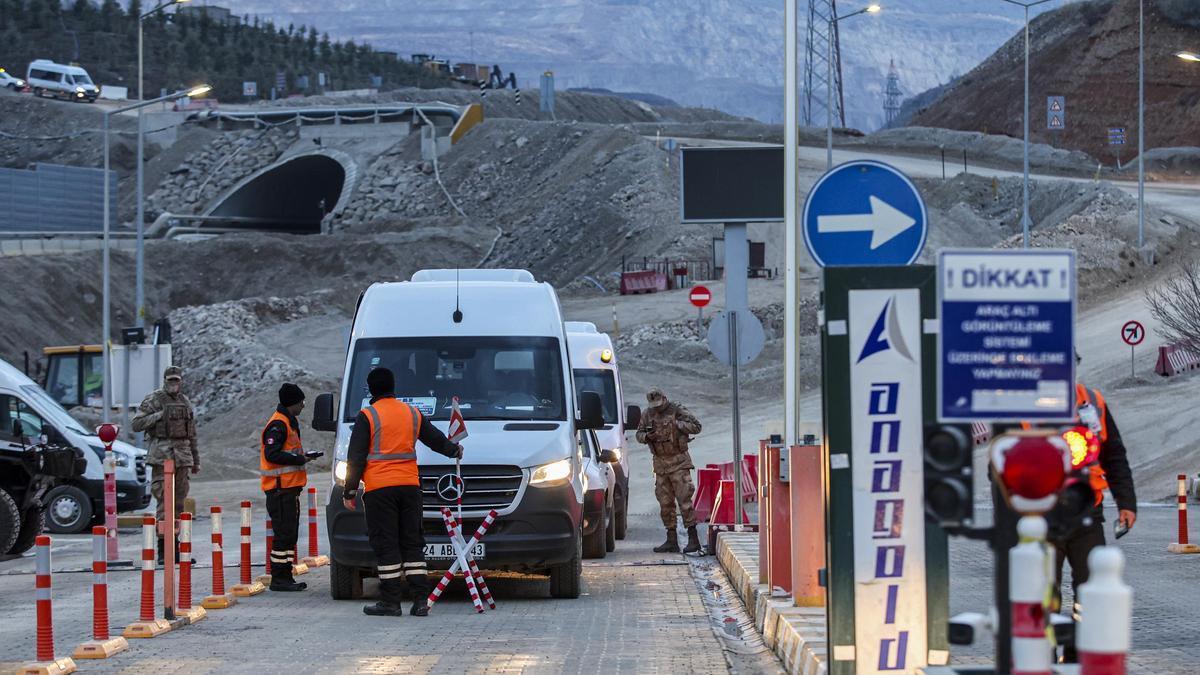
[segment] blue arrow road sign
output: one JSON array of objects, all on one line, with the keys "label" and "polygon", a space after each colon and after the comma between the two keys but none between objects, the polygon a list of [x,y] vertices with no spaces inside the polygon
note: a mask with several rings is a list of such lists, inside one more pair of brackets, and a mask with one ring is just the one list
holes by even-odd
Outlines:
[{"label": "blue arrow road sign", "polygon": [[805,242],[812,257],[820,266],[867,266],[908,265],[916,261],[924,246],[928,229],[928,220],[925,205],[915,185],[900,171],[884,163],[867,159],[843,164],[827,172],[814,186],[807,197],[803,214],[803,230]]}]

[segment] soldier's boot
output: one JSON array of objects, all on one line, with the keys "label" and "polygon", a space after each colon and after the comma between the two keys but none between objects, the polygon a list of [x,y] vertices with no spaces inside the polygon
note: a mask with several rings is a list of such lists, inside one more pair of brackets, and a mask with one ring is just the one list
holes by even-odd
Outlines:
[{"label": "soldier's boot", "polygon": [[701,547],[696,526],[693,525],[687,528],[688,541],[686,546],[681,552],[686,554],[699,552],[701,551]]},{"label": "soldier's boot", "polygon": [[667,530],[667,537],[665,542],[659,546],[653,548],[653,551],[657,553],[668,553],[666,552],[677,553],[680,551],[676,529],[672,528]]},{"label": "soldier's boot", "polygon": [[305,590],[308,585],[304,582],[295,582],[291,563],[272,563],[271,568],[271,573],[272,579],[269,587],[271,591],[284,592],[296,592]]},{"label": "soldier's boot", "polygon": [[423,617],[429,615],[429,609],[426,598],[422,598],[414,601],[410,609],[410,615],[414,616]]},{"label": "soldier's boot", "polygon": [[404,616],[404,611],[401,605],[402,599],[402,583],[397,579],[380,579],[380,600],[374,605],[368,605],[363,608],[364,614],[375,616]]}]

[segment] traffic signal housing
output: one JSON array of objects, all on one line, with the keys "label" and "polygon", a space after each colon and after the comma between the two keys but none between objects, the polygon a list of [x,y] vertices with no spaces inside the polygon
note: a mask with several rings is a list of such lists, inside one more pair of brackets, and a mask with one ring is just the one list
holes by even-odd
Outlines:
[{"label": "traffic signal housing", "polygon": [[973,436],[970,424],[933,424],[925,427],[924,460],[925,510],[927,519],[940,524],[944,527],[966,527],[972,525],[974,512],[973,483],[974,479],[973,460]]}]

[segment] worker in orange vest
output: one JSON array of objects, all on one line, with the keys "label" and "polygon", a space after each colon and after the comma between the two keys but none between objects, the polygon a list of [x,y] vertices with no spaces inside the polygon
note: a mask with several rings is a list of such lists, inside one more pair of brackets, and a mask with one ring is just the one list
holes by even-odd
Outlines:
[{"label": "worker in orange vest", "polygon": [[271,591],[304,591],[308,584],[294,581],[293,570],[299,527],[300,497],[307,483],[306,463],[324,454],[320,452],[305,452],[301,441],[297,416],[305,408],[305,395],[299,386],[285,382],[278,391],[279,404],[262,432],[260,450],[260,483],[266,497],[266,507],[272,522],[273,536],[270,558]]},{"label": "worker in orange vest", "polygon": [[343,498],[346,509],[354,510],[360,479],[364,486],[362,495],[369,542],[377,558],[381,601],[363,608],[365,614],[376,616],[402,616],[402,589],[406,580],[413,598],[410,614],[421,617],[428,614],[427,599],[432,589],[424,556],[423,505],[416,449],[416,441],[449,458],[462,458],[462,447],[451,441],[414,407],[396,399],[394,375],[391,370],[379,366],[368,373],[367,384],[371,397],[370,404],[358,413],[352,431],[347,453],[347,471]]}]

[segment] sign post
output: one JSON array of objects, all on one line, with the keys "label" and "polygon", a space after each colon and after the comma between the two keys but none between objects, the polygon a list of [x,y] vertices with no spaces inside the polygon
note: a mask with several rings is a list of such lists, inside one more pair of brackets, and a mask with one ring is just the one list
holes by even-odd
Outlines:
[{"label": "sign post", "polygon": [[1145,339],[1145,330],[1143,325],[1134,319],[1125,323],[1122,329],[1122,340],[1131,347],[1131,377],[1136,377],[1135,354],[1135,348]]},{"label": "sign post", "polygon": [[707,287],[698,285],[691,289],[689,296],[689,301],[698,309],[697,328],[698,332],[703,330],[703,308],[709,304],[711,300],[711,293]]}]

